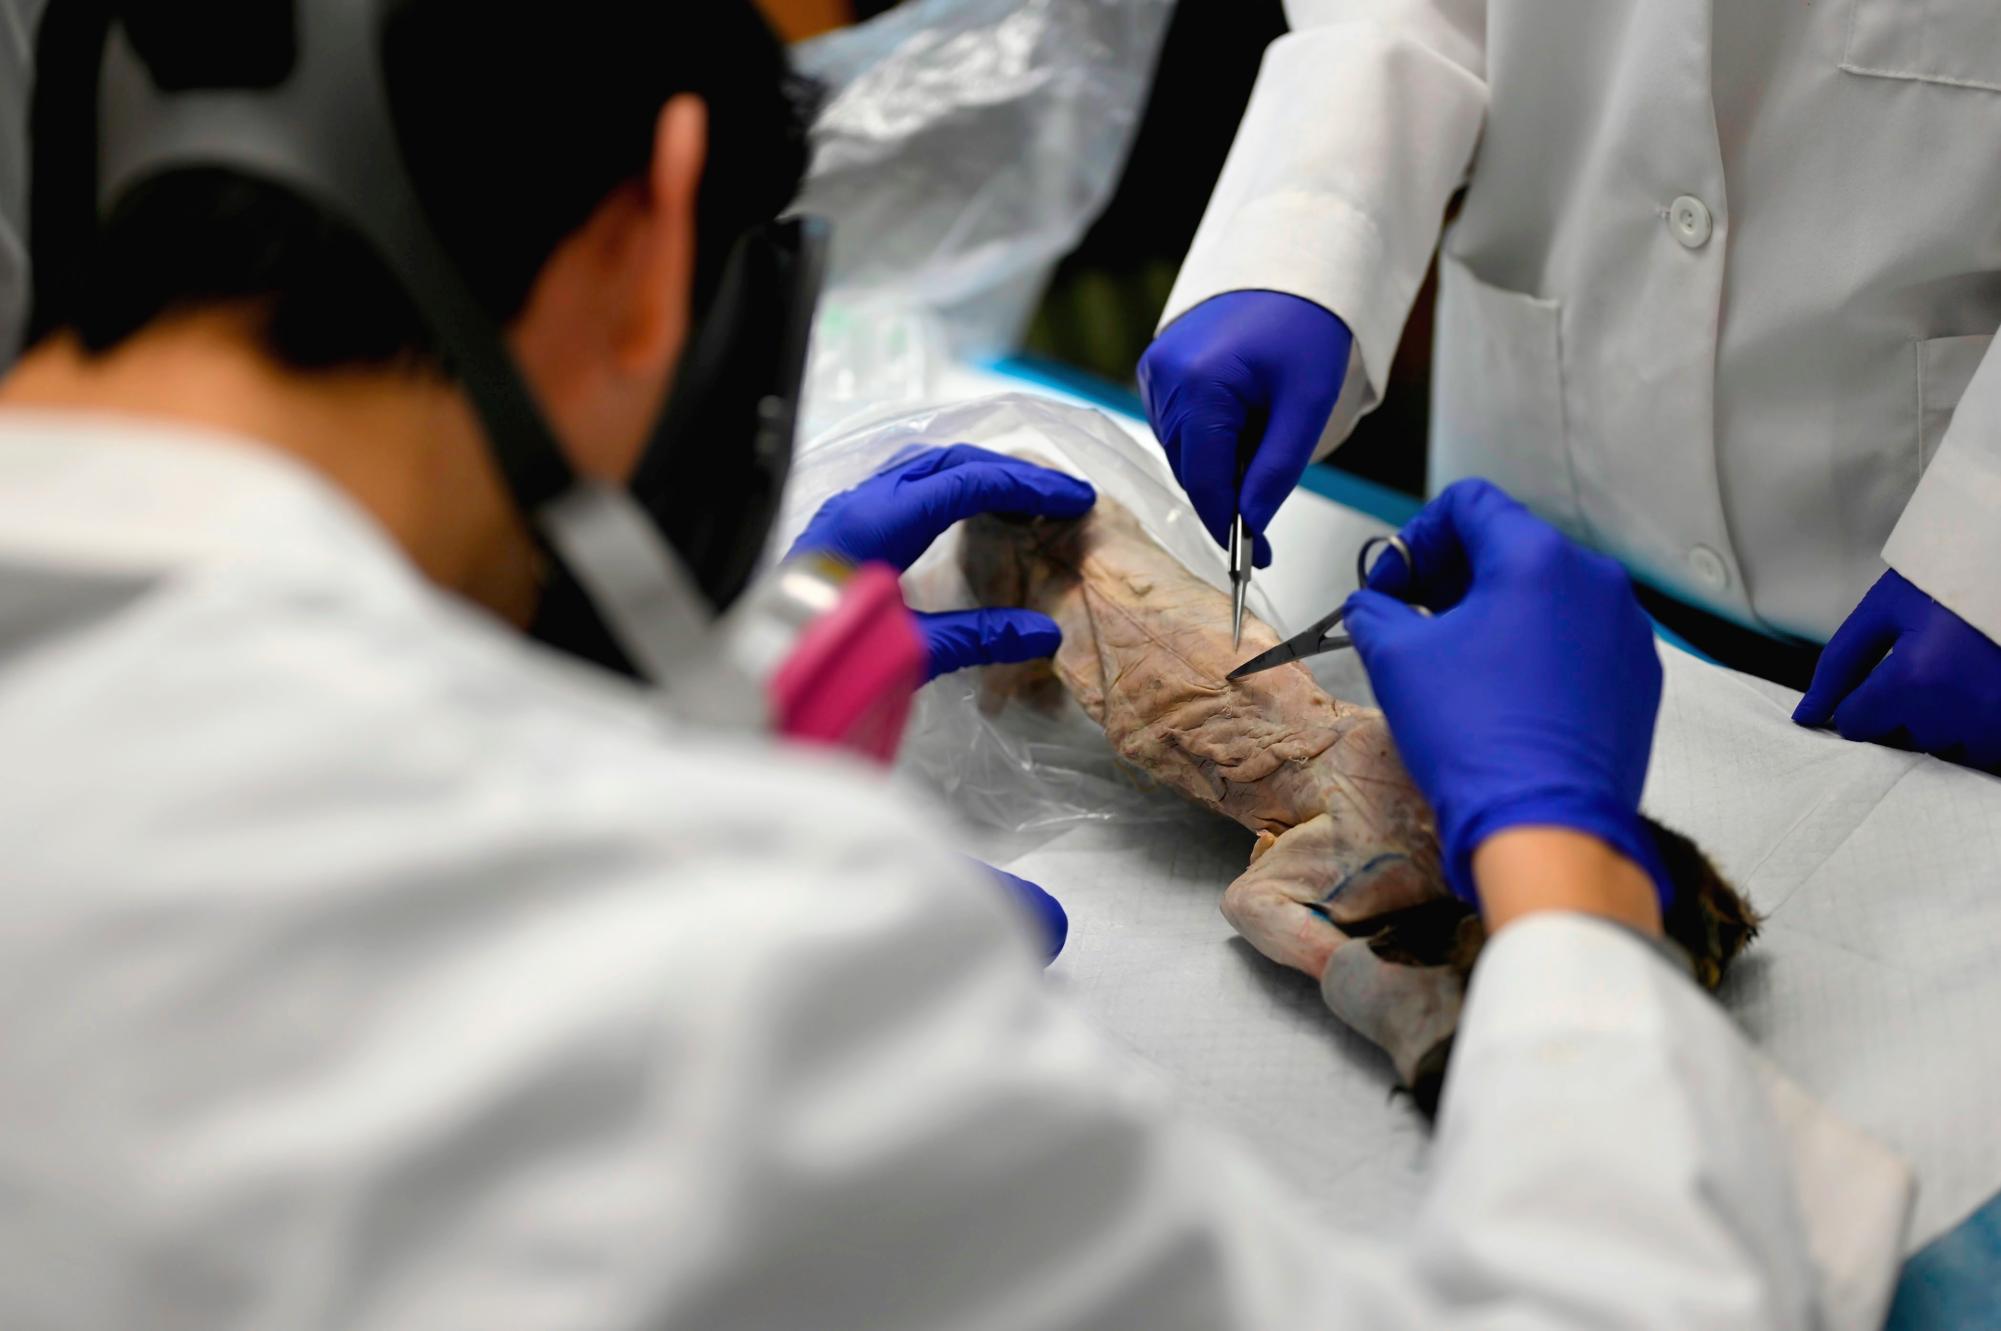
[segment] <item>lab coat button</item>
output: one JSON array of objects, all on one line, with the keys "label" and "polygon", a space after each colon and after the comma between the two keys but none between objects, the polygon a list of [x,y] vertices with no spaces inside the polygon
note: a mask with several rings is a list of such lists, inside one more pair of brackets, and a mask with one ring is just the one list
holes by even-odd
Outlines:
[{"label": "lab coat button", "polygon": [[1706,586],[1718,592],[1729,587],[1731,579],[1729,570],[1723,558],[1712,548],[1698,545],[1689,552],[1688,562],[1697,579]]},{"label": "lab coat button", "polygon": [[1707,206],[1700,199],[1684,194],[1674,200],[1669,211],[1669,225],[1677,241],[1686,248],[1693,250],[1703,247],[1713,235],[1713,217]]}]

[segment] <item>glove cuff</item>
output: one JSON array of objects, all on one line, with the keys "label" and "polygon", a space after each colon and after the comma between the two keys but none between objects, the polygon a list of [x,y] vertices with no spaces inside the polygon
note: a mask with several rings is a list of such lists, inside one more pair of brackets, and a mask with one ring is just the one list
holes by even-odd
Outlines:
[{"label": "glove cuff", "polygon": [[1472,857],[1480,845],[1499,832],[1521,826],[1555,826],[1568,828],[1596,837],[1641,868],[1652,881],[1663,913],[1673,904],[1675,890],[1653,834],[1636,810],[1601,795],[1575,791],[1553,791],[1530,794],[1477,814],[1447,835],[1448,886],[1462,899],[1477,906],[1478,898],[1472,871]]}]

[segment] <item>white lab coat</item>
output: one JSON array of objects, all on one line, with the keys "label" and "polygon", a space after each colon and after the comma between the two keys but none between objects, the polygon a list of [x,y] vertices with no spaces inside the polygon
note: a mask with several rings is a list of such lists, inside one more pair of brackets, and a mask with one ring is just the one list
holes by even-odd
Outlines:
[{"label": "white lab coat", "polygon": [[1477,473],[1495,478],[1563,528],[1620,557],[1641,577],[1726,615],[1812,638],[1830,635],[1888,562],[1993,638],[2001,631],[2001,365],[1986,352],[2001,315],[2001,25],[1994,0],[1287,0],[1294,32],[1272,47],[1239,138],[1166,314],[1170,318],[1224,290],[1271,288],[1316,300],[1350,323],[1359,344],[1328,447],[1375,403],[1454,191],[1471,176],[1461,215],[1445,238],[1435,366],[1432,485]]},{"label": "white lab coat", "polygon": [[1489,949],[1465,1014],[1422,1217],[1411,1232],[1344,1240],[1051,996],[1010,908],[868,770],[660,723],[634,693],[560,663],[426,587],[364,518],[317,480],[246,444],[104,420],[11,413],[0,418],[0,1319],[12,1331],[206,1328],[812,1328],[1807,1327],[1816,1318],[1813,1272],[1781,1134],[1745,1046],[1723,1016],[1645,945],[1611,926],[1555,915],[1512,928]]}]

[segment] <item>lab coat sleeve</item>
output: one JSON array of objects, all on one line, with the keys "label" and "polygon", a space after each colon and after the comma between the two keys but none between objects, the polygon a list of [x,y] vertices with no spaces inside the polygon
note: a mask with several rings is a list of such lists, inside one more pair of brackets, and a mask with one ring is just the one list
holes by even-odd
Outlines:
[{"label": "lab coat sleeve", "polygon": [[1791,1328],[1813,1324],[1813,1286],[1782,1139],[1744,1043],[1704,997],[1646,945],[1606,925],[1571,918],[1529,922],[1499,937],[1469,1011],[1438,1145],[1432,1191],[1414,1232],[1399,1240],[1326,1234],[1256,1161],[1174,1108],[1170,1096],[1052,1001],[1027,969],[966,911],[948,935],[942,914],[881,949],[824,954],[767,982],[799,1006],[770,1027],[788,1034],[737,1103],[736,1178],[759,1181],[755,1196],[716,1197],[711,1209],[749,1221],[725,1246],[729,1260],[693,1270],[681,1321],[706,1326],[1259,1328],[1473,1328],[1506,1319],[1549,1328]]},{"label": "lab coat sleeve", "polygon": [[1402,331],[1437,245],[1447,202],[1469,170],[1486,111],[1485,52],[1486,0],[1288,0],[1292,32],[1271,46],[1229,159],[1164,313],[1163,326],[1206,299],[1234,290],[1273,290],[1311,299],[1345,320],[1356,338],[1344,386],[1321,450],[1331,450],[1379,402]]},{"label": "lab coat sleeve", "polygon": [[1649,945],[1614,926],[1579,916],[1546,915],[1516,924],[1491,941],[1476,973],[1454,1050],[1433,1163],[1435,1180],[1417,1225],[1415,1263],[1441,1311],[1474,1320],[1474,1309],[1509,1306],[1540,1311],[1530,1324],[1587,1327],[1802,1327],[1817,1324],[1813,1266],[1784,1159],[1786,1144],[1750,1050],[1717,1008]]},{"label": "lab coat sleeve", "polygon": [[1883,550],[1884,562],[1992,640],[2001,644],[2001,355],[1989,349],[1953,414],[1952,422]]},{"label": "lab coat sleeve", "polygon": [[[210,892],[198,873],[136,900],[34,902],[10,937],[0,1070],[0,1324],[86,1331],[132,1326],[634,1328],[1174,1328],[1785,1327],[1804,1324],[1801,1245],[1780,1148],[1742,1043],[1708,1004],[1643,945],[1605,926],[1566,918],[1524,922],[1496,938],[1476,983],[1447,1095],[1430,1199],[1407,1238],[1331,1236],[1237,1144],[1209,1130],[1052,997],[1003,898],[854,779],[766,778],[767,803],[732,814],[719,762],[702,783],[649,784],[625,765],[556,797],[553,821],[525,807],[463,844],[430,816],[407,830],[426,850],[408,874],[384,873],[364,836],[326,843],[303,877],[279,859],[257,893]],[[255,845],[278,857],[294,839],[259,832]]]}]

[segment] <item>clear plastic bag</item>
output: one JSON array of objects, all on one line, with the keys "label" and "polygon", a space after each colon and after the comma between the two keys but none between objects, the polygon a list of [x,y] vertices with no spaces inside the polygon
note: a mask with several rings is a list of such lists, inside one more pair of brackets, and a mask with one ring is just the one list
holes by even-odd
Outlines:
[{"label": "clear plastic bag", "polygon": [[[1084,821],[1187,819],[1187,805],[1114,757],[1100,728],[1071,700],[1054,714],[1012,701],[997,708],[983,693],[981,671],[968,671],[936,680],[921,692],[899,762],[900,771],[977,824],[1006,833],[1041,835]],[[1079,475],[1135,514],[1152,537],[1190,570],[1219,588],[1228,588],[1227,564],[1169,474],[1161,454],[1097,411],[1026,395],[1007,394],[896,417],[839,432],[806,445],[795,464],[774,549],[786,550],[822,502],[862,481],[913,448],[962,442],[1021,456]],[[960,569],[958,532],[947,533],[905,577],[906,596],[916,609],[966,609],[975,603]],[[1254,588],[1251,611],[1277,627],[1271,605]]]},{"label": "clear plastic bag", "polygon": [[821,301],[810,349],[801,422],[802,437],[814,437],[848,421],[896,409],[910,410],[937,400],[940,381],[952,358],[937,318],[926,311],[898,306],[886,299],[829,296]]},{"label": "clear plastic bag", "polygon": [[1111,197],[1136,133],[1174,0],[913,0],[873,21],[799,45],[794,56],[801,69],[830,86],[831,96],[814,131],[815,163],[800,207],[835,222],[829,310],[899,308],[929,312],[957,356],[980,356],[1014,349],[1056,262],[1075,245]]}]

